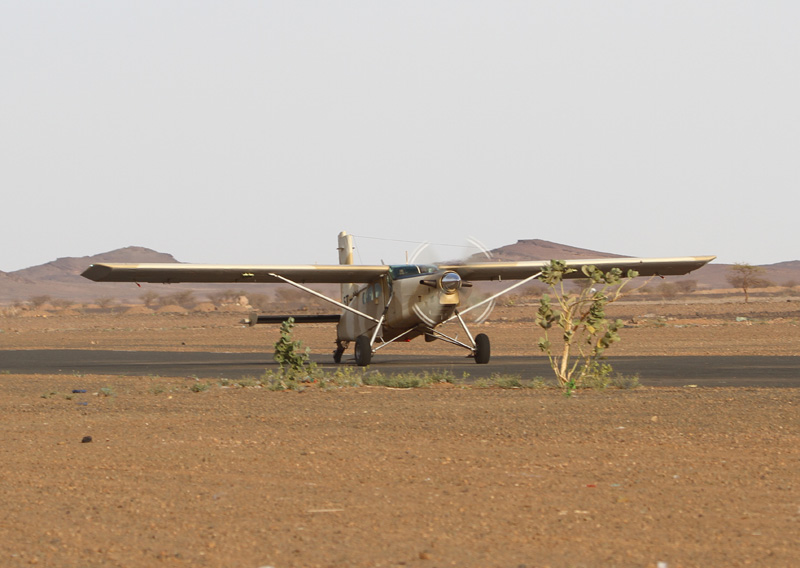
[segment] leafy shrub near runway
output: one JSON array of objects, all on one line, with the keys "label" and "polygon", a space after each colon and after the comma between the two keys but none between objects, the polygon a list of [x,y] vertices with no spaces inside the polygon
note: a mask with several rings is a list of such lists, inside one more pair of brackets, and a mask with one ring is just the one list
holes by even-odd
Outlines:
[{"label": "leafy shrub near runway", "polygon": [[295,324],[294,318],[290,317],[281,324],[280,333],[280,337],[274,345],[274,353],[273,358],[279,365],[281,370],[281,374],[289,378],[295,379],[312,378],[317,371],[316,364],[310,361],[310,348],[302,349],[302,345],[299,340],[295,341],[292,337],[292,330]]},{"label": "leafy shrub near runway", "polygon": [[[559,385],[568,396],[577,388],[584,386],[592,388],[605,388],[611,381],[612,367],[602,361],[604,351],[620,339],[618,332],[623,326],[622,320],[611,320],[606,317],[605,307],[620,298],[626,284],[639,273],[630,269],[624,277],[621,270],[615,268],[605,273],[592,264],[581,267],[586,285],[571,291],[566,288],[564,281],[565,276],[578,270],[568,267],[564,261],[552,260],[542,271],[541,281],[549,287],[551,293],[542,295],[535,322],[544,330],[544,336],[538,342],[539,349],[547,355]],[[550,334],[553,330],[560,335],[555,346],[551,343]]]}]

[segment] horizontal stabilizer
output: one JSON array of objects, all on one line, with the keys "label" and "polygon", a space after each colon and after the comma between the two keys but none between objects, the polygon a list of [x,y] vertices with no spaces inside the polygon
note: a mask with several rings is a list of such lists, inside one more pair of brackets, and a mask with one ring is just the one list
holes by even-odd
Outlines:
[{"label": "horizontal stabilizer", "polygon": [[251,326],[258,324],[278,324],[282,323],[292,317],[295,323],[338,323],[341,317],[339,314],[301,315],[259,315],[254,313],[249,316],[247,322]]}]

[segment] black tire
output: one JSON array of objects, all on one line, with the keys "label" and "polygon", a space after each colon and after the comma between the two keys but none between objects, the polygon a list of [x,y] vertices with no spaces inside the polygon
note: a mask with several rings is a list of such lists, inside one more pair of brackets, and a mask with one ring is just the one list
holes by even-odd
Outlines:
[{"label": "black tire", "polygon": [[342,362],[341,361],[343,355],[344,349],[342,348],[338,348],[334,351],[333,356],[334,362],[338,364]]},{"label": "black tire", "polygon": [[485,364],[489,363],[491,351],[489,337],[485,334],[480,334],[475,337],[475,342],[476,344],[474,354],[475,362],[479,364]]},{"label": "black tire", "polygon": [[354,352],[355,356],[355,361],[358,366],[366,366],[370,364],[372,353],[370,339],[366,336],[360,336],[356,339]]}]

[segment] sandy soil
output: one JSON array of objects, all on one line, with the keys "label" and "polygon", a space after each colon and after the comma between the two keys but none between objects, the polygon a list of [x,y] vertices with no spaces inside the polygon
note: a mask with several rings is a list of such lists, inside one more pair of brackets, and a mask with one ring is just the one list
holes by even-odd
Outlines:
[{"label": "sandy soil", "polygon": [[[0,433],[0,565],[5,566],[468,566],[795,566],[800,553],[800,389],[658,389],[583,391],[568,399],[554,390],[501,390],[442,386],[408,391],[366,387],[328,391],[280,392],[198,381],[186,378],[93,376],[24,376],[3,374],[0,360]],[[247,327],[233,313],[108,313],[61,315],[50,312],[0,318],[0,358],[3,349],[46,348],[269,350],[277,332],[271,326]],[[800,354],[800,303],[781,301],[754,303],[710,302],[613,306],[627,322],[617,354]],[[493,338],[493,352],[536,354],[531,308],[498,308],[483,330]],[[319,325],[298,329],[298,336],[315,350],[330,349],[332,327]],[[401,349],[452,349],[414,341]]]},{"label": "sandy soil", "polygon": [[[0,318],[0,349],[68,348],[83,349],[146,349],[192,351],[219,351],[270,352],[279,335],[277,325],[251,327],[241,323],[247,316],[246,309],[235,312],[207,311],[207,307],[191,312],[185,309],[152,311],[141,306],[108,310],[88,310],[83,314],[76,311],[26,311]],[[658,302],[620,302],[609,307],[609,316],[626,321],[621,342],[613,346],[613,353],[621,355],[800,355],[800,298],[779,298],[745,304],[739,299]],[[536,345],[541,333],[534,323],[536,305],[530,304],[513,307],[496,306],[488,321],[473,330],[491,336],[493,354],[542,356]],[[296,336],[316,354],[333,351],[335,335],[335,324],[307,324],[296,328]],[[454,348],[440,342],[428,343],[419,340],[391,347],[406,353],[458,353]],[[459,333],[457,324],[451,324],[449,329],[454,335]]]}]

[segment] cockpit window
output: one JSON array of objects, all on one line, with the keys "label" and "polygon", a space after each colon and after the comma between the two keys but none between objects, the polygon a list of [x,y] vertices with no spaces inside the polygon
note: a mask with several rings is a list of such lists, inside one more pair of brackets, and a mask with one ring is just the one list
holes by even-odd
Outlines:
[{"label": "cockpit window", "polygon": [[437,267],[430,265],[394,265],[390,267],[390,275],[393,280],[396,280],[426,274],[432,274],[437,272]]}]

